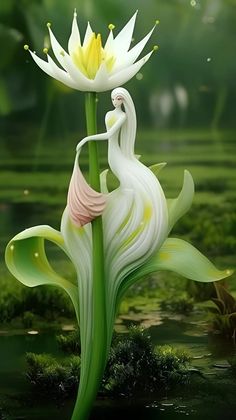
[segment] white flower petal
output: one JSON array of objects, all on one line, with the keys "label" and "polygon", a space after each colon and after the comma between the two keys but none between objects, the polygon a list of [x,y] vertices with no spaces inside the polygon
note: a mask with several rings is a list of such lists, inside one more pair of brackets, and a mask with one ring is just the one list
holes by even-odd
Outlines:
[{"label": "white flower petal", "polygon": [[115,38],[114,41],[114,46],[117,56],[121,53],[127,52],[130,46],[134,29],[137,14],[137,10],[134,15],[132,17],[124,27]]},{"label": "white flower petal", "polygon": [[63,70],[58,67],[49,55],[47,55],[48,62],[53,72],[55,78],[59,81],[72,88],[77,89],[78,89],[78,84],[72,79],[71,79],[70,75]]},{"label": "white flower petal", "polygon": [[123,54],[117,57],[117,60],[114,66],[112,73],[114,73],[120,70],[125,67],[129,66],[135,62],[135,61],[139,56],[150,38],[155,28],[155,25],[148,34],[136,45],[129,51],[124,56]]},{"label": "white flower petal", "polygon": [[68,73],[58,67],[48,54],[47,56],[48,62],[47,62],[39,57],[34,53],[31,51],[29,51],[33,59],[40,68],[46,73],[50,76],[59,81],[63,83],[69,87],[76,89],[78,89],[78,87],[76,83],[70,77]]},{"label": "white flower petal", "polygon": [[64,49],[59,43],[53,33],[50,27],[48,27],[49,31],[50,40],[53,52],[57,60],[61,65],[63,68],[63,55],[68,55]]},{"label": "white flower petal", "polygon": [[113,45],[114,41],[113,32],[111,29],[110,32],[108,36],[107,40],[104,47],[104,50],[107,54],[107,52],[111,52],[112,54],[113,49]]},{"label": "white flower petal", "polygon": [[81,46],[80,34],[77,22],[77,14],[78,13],[74,12],[74,16],[72,24],[72,29],[68,44],[68,50],[70,55],[73,53],[78,46]]},{"label": "white flower petal", "polygon": [[116,73],[109,78],[109,81],[107,89],[111,89],[117,86],[122,85],[131,79],[141,68],[148,60],[152,54],[154,52],[152,51],[149,53],[137,62],[133,64],[128,67],[121,70],[120,72]]},{"label": "white flower petal", "polygon": [[103,62],[100,66],[100,67],[93,82],[94,86],[96,86],[96,91],[99,92],[105,91],[107,90],[108,78],[108,74],[106,64]]},{"label": "white flower petal", "polygon": [[29,51],[32,57],[35,62],[45,73],[54,78],[55,78],[55,74],[49,63],[37,56],[36,53],[35,53],[30,50]]},{"label": "white flower petal", "polygon": [[86,45],[90,38],[93,33],[93,31],[91,27],[89,22],[88,22],[84,38],[83,45],[84,46]]},{"label": "white flower petal", "polygon": [[78,87],[79,90],[84,91],[91,91],[93,84],[93,80],[87,78],[79,69],[73,62],[71,58],[68,54],[65,54],[62,58],[63,67],[66,69],[70,76],[76,83]]}]

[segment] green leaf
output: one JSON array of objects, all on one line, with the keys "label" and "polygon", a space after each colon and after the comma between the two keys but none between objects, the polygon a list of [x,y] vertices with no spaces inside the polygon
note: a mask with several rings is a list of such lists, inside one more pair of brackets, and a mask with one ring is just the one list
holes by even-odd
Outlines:
[{"label": "green leaf", "polygon": [[230,314],[236,312],[236,302],[234,298],[226,289],[223,285],[219,284],[215,284],[216,292],[217,290],[217,295],[220,300],[224,302],[225,309],[225,313]]},{"label": "green leaf", "polygon": [[212,282],[220,280],[231,275],[233,271],[231,270],[226,270],[220,271],[200,252],[192,245],[183,240],[175,238],[168,238],[164,243],[159,251],[145,264],[140,268],[133,272],[127,279],[128,285],[139,279],[154,272],[166,270],[175,272],[187,278],[201,282]]},{"label": "green leaf", "polygon": [[149,167],[149,168],[157,178],[160,172],[166,165],[166,164],[164,161],[163,163],[155,164],[154,164],[150,166]]},{"label": "green leaf", "polygon": [[225,306],[224,302],[221,299],[213,298],[211,299],[213,303],[217,306],[218,312],[222,315],[226,314],[225,313]]},{"label": "green leaf", "polygon": [[45,253],[44,241],[47,240],[51,241],[56,244],[65,251],[63,238],[60,232],[46,225],[40,225],[23,231],[14,237],[7,246],[5,257],[7,266],[11,273],[24,285],[31,287],[42,285],[55,285],[61,287],[67,292],[71,299],[75,308],[77,317],[78,317],[78,289],[75,283],[67,280],[57,274],[50,265]]},{"label": "green leaf", "polygon": [[176,199],[168,199],[167,202],[169,218],[169,231],[173,228],[174,224],[188,211],[191,206],[194,194],[194,183],[191,175],[186,169],[184,172],[184,179],[182,189],[179,195]]}]

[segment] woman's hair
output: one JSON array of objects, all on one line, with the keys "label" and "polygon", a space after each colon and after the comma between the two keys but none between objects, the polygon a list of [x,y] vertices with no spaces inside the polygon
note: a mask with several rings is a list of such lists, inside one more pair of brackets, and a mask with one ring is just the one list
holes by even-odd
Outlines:
[{"label": "woman's hair", "polygon": [[134,157],[134,147],[136,135],[137,122],[136,117],[136,113],[133,101],[128,91],[124,88],[118,87],[112,91],[111,95],[113,98],[118,96],[122,97],[125,111],[126,115],[126,119],[121,129],[120,134],[120,146],[122,153],[130,158]]}]

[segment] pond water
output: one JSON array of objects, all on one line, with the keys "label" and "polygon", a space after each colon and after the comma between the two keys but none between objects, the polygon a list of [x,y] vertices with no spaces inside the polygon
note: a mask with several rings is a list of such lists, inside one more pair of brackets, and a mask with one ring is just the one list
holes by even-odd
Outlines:
[{"label": "pond water", "polygon": [[[122,418],[127,420],[131,418],[152,420],[157,419],[182,419],[186,417],[197,419],[221,419],[225,416],[229,419],[233,419],[236,406],[235,394],[236,390],[236,381],[231,374],[227,359],[236,351],[231,342],[227,344],[214,337],[209,336],[206,331],[207,325],[201,313],[195,312],[189,316],[175,316],[161,312],[149,314],[150,319],[155,319],[156,315],[160,321],[159,325],[150,327],[149,332],[154,344],[159,345],[169,344],[175,347],[185,348],[190,352],[192,359],[190,364],[201,372],[192,372],[194,385],[184,386],[173,391],[166,391],[165,395],[160,396],[153,394],[136,398],[104,399],[98,398],[91,415],[91,420],[118,419]],[[0,342],[1,355],[0,364],[0,402],[6,415],[5,419],[50,420],[55,416],[69,420],[73,406],[74,400],[58,401],[36,396],[27,381],[25,374],[25,352],[49,353],[60,359],[63,355],[58,348],[55,339],[56,331],[41,332],[37,335],[30,335],[25,332],[6,332],[0,331]],[[124,331],[128,322],[121,318],[117,325],[123,325]],[[149,318],[147,313],[144,315],[140,314],[140,320]],[[197,376],[197,384],[193,377]],[[138,323],[136,317],[134,322]],[[131,313],[129,323],[132,317]]]}]

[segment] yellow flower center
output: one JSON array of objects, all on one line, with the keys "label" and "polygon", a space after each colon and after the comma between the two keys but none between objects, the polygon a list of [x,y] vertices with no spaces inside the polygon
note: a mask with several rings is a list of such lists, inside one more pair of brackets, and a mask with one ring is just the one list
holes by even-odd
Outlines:
[{"label": "yellow flower center", "polygon": [[115,62],[115,57],[111,54],[105,52],[102,46],[101,34],[96,35],[94,32],[86,44],[87,45],[77,47],[72,55],[72,59],[76,65],[84,75],[90,79],[94,79],[100,66],[102,62],[105,62],[108,71],[111,72],[112,69]]}]

